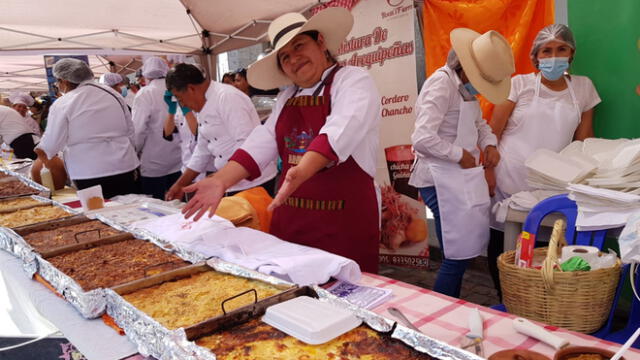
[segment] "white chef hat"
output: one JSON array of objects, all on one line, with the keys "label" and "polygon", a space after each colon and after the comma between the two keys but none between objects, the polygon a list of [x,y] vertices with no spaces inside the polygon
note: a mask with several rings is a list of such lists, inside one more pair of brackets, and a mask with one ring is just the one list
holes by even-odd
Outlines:
[{"label": "white chef hat", "polygon": [[26,93],[22,92],[15,92],[17,93],[12,93],[9,97],[9,101],[13,104],[22,104],[30,107],[34,104],[34,100],[32,96]]},{"label": "white chef hat", "polygon": [[124,81],[123,77],[119,74],[110,72],[106,73],[105,73],[100,77],[99,82],[103,84],[111,87],[116,85]]},{"label": "white chef hat", "polygon": [[142,74],[145,78],[150,79],[154,79],[161,78],[165,77],[167,72],[168,72],[169,68],[166,62],[161,58],[154,56],[145,60],[143,66],[142,70]]}]

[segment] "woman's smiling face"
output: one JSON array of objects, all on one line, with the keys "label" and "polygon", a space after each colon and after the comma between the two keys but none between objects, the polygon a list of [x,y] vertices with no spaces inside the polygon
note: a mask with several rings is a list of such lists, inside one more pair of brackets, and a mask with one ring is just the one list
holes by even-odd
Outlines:
[{"label": "woman's smiling face", "polygon": [[278,61],[284,73],[295,84],[304,88],[311,87],[321,79],[323,72],[332,64],[327,56],[327,49],[322,34],[319,34],[317,40],[315,40],[307,34],[298,34],[277,52]]}]

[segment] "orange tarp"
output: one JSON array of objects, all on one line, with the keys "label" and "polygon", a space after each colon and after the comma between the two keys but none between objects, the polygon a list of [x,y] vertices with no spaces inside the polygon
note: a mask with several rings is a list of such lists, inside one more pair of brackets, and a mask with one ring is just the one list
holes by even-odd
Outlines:
[{"label": "orange tarp", "polygon": [[[535,70],[529,56],[532,43],[538,31],[545,26],[554,22],[554,0],[425,0],[423,12],[423,38],[425,50],[425,62],[427,76],[444,64],[450,47],[449,32],[455,28],[464,27],[483,33],[489,30],[496,30],[506,37],[511,44],[514,55],[517,74],[531,73]],[[483,110],[487,119],[491,108],[487,101],[482,101]]]}]

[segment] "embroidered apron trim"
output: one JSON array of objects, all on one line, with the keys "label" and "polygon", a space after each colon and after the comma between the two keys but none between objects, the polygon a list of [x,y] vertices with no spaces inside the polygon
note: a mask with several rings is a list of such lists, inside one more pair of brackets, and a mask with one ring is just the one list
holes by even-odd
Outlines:
[{"label": "embroidered apron trim", "polygon": [[344,200],[319,200],[307,199],[296,197],[289,197],[285,202],[286,205],[293,207],[305,209],[309,210],[332,211],[336,211],[343,210],[345,202]]},{"label": "embroidered apron trim", "polygon": [[320,106],[325,104],[325,96],[298,96],[297,97],[293,97],[287,100],[286,103],[287,106]]}]

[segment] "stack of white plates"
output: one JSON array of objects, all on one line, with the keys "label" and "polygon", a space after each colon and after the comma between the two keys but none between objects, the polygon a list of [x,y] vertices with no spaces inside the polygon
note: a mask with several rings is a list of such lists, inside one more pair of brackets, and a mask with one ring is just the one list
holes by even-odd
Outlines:
[{"label": "stack of white plates", "polygon": [[586,181],[587,184],[596,187],[615,190],[640,195],[640,139],[629,141],[618,146],[614,152],[608,154],[600,164],[595,174]]},{"label": "stack of white plates", "polygon": [[594,161],[581,154],[577,155],[567,155],[560,153],[556,153],[546,149],[539,149],[524,162],[528,170],[527,180],[528,184],[534,188],[546,190],[564,190],[571,183],[579,183],[589,176],[596,170],[597,166]]}]

